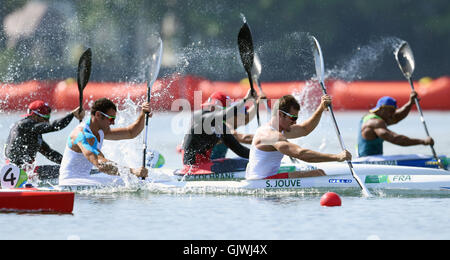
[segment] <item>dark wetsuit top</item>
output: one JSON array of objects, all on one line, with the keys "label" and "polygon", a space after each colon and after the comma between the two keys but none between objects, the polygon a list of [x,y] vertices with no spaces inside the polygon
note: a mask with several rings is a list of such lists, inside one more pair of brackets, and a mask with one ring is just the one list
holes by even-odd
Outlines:
[{"label": "dark wetsuit top", "polygon": [[29,117],[23,119],[14,124],[11,129],[5,146],[5,155],[10,162],[20,167],[22,165],[26,163],[33,163],[35,159],[37,152],[39,152],[47,158],[55,163],[60,164],[63,156],[58,152],[50,148],[48,144],[44,140],[43,142],[42,134],[58,131],[68,126],[74,116],[71,112],[69,114],[62,118],[51,123],[47,122],[38,122]]},{"label": "dark wetsuit top", "polygon": [[228,150],[228,148],[225,144],[221,143],[215,145],[213,149],[211,154],[211,158],[212,160],[217,159],[225,158]]},{"label": "dark wetsuit top", "polygon": [[249,155],[249,149],[246,147],[241,145],[235,138],[224,122],[227,117],[234,116],[236,110],[245,104],[241,101],[225,110],[216,111],[210,112],[211,111],[200,110],[193,113],[193,116],[190,130],[185,136],[183,144],[184,153],[183,160],[184,165],[196,165],[211,162],[211,158],[210,158],[213,147],[221,141],[234,152],[239,156],[248,159]]}]

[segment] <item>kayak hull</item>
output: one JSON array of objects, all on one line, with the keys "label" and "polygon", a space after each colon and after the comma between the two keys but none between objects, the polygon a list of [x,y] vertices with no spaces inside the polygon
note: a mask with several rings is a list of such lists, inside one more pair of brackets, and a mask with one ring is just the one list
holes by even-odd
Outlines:
[{"label": "kayak hull", "polygon": [[[231,188],[254,189],[300,189],[323,188],[339,189],[348,188],[353,188],[360,189],[359,185],[350,174],[338,176],[325,176],[304,178],[288,179],[245,180],[237,181],[195,181],[185,182],[183,187],[188,188],[214,187],[215,188]],[[361,177],[368,189],[381,189],[404,190],[402,189],[417,190],[444,191],[450,191],[450,176],[409,175],[369,175]]]},{"label": "kayak hull", "polygon": [[[359,185],[353,177],[346,163],[341,163],[334,162],[330,163],[322,163],[308,164],[308,167],[322,170],[326,175],[322,176],[298,178],[285,178],[286,174],[282,173],[270,177],[270,179],[265,179],[245,180],[245,171],[222,173],[202,174],[180,175],[179,171],[170,169],[158,169],[160,175],[164,175],[166,178],[156,178],[151,176],[140,184],[150,189],[157,188],[155,190],[177,188],[198,189],[203,190],[203,188],[220,189],[266,189],[270,190],[287,189],[309,189],[313,188],[340,189],[349,189],[360,190]],[[363,164],[355,164],[353,168],[364,184],[370,189],[403,190],[414,190],[446,192],[450,191],[450,175],[448,171],[428,168]],[[74,186],[58,186],[59,190],[80,191],[91,189],[95,189],[98,187],[72,185]],[[282,167],[298,170],[300,166],[293,164],[291,165],[283,164]]]},{"label": "kayak hull", "polygon": [[[405,154],[403,155],[375,155],[357,158],[351,161],[354,164],[376,164],[381,165],[404,166],[420,167],[429,168],[439,168],[439,164],[434,157],[429,155],[415,154]],[[448,158],[443,155],[439,157],[445,169],[448,169]]]},{"label": "kayak hull", "polygon": [[[407,154],[403,155],[376,155],[364,157],[360,157],[353,160],[352,161],[353,164],[372,164],[379,165],[402,166],[420,167],[429,168],[439,168],[439,164],[431,155],[413,154]],[[58,179],[59,175],[59,165],[43,165],[39,166],[38,175],[39,180],[47,181],[51,181],[52,183],[57,184],[56,180]],[[443,156],[439,156],[444,165],[445,169],[448,169],[448,160],[446,156],[442,155]],[[92,170],[91,175],[99,174],[98,170]],[[223,160],[230,160],[230,158],[222,159]],[[241,162],[245,159],[240,158]]]},{"label": "kayak hull", "polygon": [[29,212],[37,212],[60,213],[65,214],[72,213],[74,202],[74,193],[72,192],[46,191],[34,188],[30,189],[6,189],[0,190],[0,211]]},{"label": "kayak hull", "polygon": [[[343,163],[317,163],[308,165],[323,170],[326,175],[314,177],[287,179],[289,178],[277,178],[277,174],[269,179],[255,180],[245,180],[245,172],[240,172],[206,175],[202,175],[178,176],[179,179],[184,180],[184,187],[229,187],[251,189],[294,189],[317,188],[359,188],[358,184],[351,174],[347,164]],[[450,191],[450,172],[443,170],[418,167],[392,166],[365,164],[355,164],[354,169],[360,178],[368,188],[375,189],[398,189]]]}]

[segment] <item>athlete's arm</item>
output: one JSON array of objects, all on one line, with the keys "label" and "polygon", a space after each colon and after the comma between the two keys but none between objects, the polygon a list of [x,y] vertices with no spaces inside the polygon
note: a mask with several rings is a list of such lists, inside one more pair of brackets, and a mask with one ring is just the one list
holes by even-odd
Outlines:
[{"label": "athlete's arm", "polygon": [[76,108],[76,109],[69,113],[64,117],[60,119],[54,120],[52,123],[46,122],[39,123],[34,125],[31,131],[36,132],[34,133],[42,134],[59,131],[69,125],[73,118],[74,117],[75,117],[80,120],[82,120],[86,112],[82,109],[80,114],[79,108]]},{"label": "athlete's arm", "polygon": [[398,134],[386,128],[380,127],[379,128],[375,128],[374,131],[378,137],[379,137],[384,140],[397,145],[403,146],[424,145],[428,145],[435,142],[430,138],[425,139],[421,139],[411,138],[404,135]]},{"label": "athlete's arm", "polygon": [[415,98],[418,98],[418,96],[416,92],[414,91],[412,91],[410,95],[409,101],[403,106],[395,111],[395,113],[393,116],[393,121],[389,124],[395,124],[407,117],[414,103]]},{"label": "athlete's arm", "polygon": [[[80,149],[85,157],[96,167],[102,172],[111,175],[119,175],[119,168],[120,166],[116,163],[105,158],[103,154],[100,151],[91,149],[85,145],[84,146],[80,141],[77,145]],[[148,171],[144,166],[139,168],[128,168],[130,173],[138,177],[144,177],[144,178],[148,176]],[[93,138],[85,140],[92,146],[93,146],[95,142]]]},{"label": "athlete's arm", "polygon": [[238,111],[243,111],[245,108],[245,103],[251,99],[257,98],[254,96],[252,96],[252,92],[250,88],[246,95],[243,99],[226,109],[221,111],[215,111],[213,116],[216,118],[221,118],[223,122],[224,121],[228,121],[227,120],[232,118],[240,112]]},{"label": "athlete's arm", "polygon": [[58,152],[50,148],[50,147],[47,143],[43,141],[39,150],[39,152],[43,155],[48,159],[53,162],[58,163],[56,164],[61,164],[62,158],[63,156]]},{"label": "athlete's arm", "polygon": [[242,145],[236,140],[232,134],[223,134],[222,137],[223,143],[228,147],[235,153],[239,156],[243,158],[249,158],[249,154],[250,152],[248,148]]},{"label": "athlete's arm", "polygon": [[150,106],[150,104],[146,102],[142,106],[142,110],[139,115],[136,121],[127,127],[110,129],[109,131],[105,131],[104,134],[105,134],[104,138],[108,140],[117,140],[132,139],[138,136],[144,128],[145,124],[145,117],[146,113],[149,113],[149,117],[152,117],[152,112]]},{"label": "athlete's arm", "polygon": [[310,118],[302,123],[291,126],[291,131],[287,132],[285,132],[285,136],[290,139],[296,138],[309,135],[317,126],[319,124],[323,111],[328,110],[328,107],[331,103],[331,97],[327,95],[323,95],[325,96],[322,96],[320,105],[318,106],[316,110]]},{"label": "athlete's arm", "polygon": [[47,122],[38,123],[34,125],[31,131],[36,132],[34,133],[42,134],[59,131],[69,125],[74,116],[74,114],[69,112],[66,116],[60,119],[55,120],[51,123]]},{"label": "athlete's arm", "polygon": [[233,135],[239,143],[250,144],[251,144],[254,136],[253,134],[245,134],[239,133],[236,131],[232,131],[233,133]]},{"label": "athlete's arm", "polygon": [[291,143],[286,140],[282,140],[275,143],[273,146],[281,153],[291,157],[294,157],[303,161],[313,163],[318,162],[343,161],[347,160],[351,160],[351,155],[348,151],[344,151],[339,154],[332,154],[322,153],[307,149],[301,147],[295,144]]}]

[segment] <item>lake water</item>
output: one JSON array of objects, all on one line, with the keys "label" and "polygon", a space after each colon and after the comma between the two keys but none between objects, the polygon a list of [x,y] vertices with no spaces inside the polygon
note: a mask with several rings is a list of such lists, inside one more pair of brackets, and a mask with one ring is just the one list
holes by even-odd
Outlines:
[{"label": "lake water", "polygon": [[[73,215],[0,213],[0,239],[196,239],[274,239],[450,239],[450,194],[427,194],[378,192],[374,198],[366,199],[357,192],[342,193],[342,207],[321,207],[319,201],[326,190],[315,190],[291,192],[256,192],[200,190],[158,190],[132,186],[121,189],[76,193]],[[166,160],[165,167],[176,168],[181,166],[181,157],[175,150],[176,145],[181,144],[189,113],[158,113],[150,120],[149,145],[163,154]],[[340,151],[330,116],[325,115],[316,130],[310,136],[293,141],[304,147],[331,153]],[[450,155],[450,112],[424,111],[430,132],[436,143],[435,148],[438,154]],[[140,166],[142,141],[140,137],[134,140],[115,142],[105,141],[104,152],[107,157],[123,165]],[[347,148],[354,154],[359,120],[365,111],[335,112]],[[389,129],[413,137],[423,138],[425,134],[417,113],[412,111],[408,118]],[[55,149],[62,153],[69,132],[77,125],[74,120],[68,127],[59,132],[45,135],[44,139]],[[385,143],[385,154],[431,153],[428,146],[400,147]],[[4,145],[11,124],[20,118],[18,114],[1,114],[0,119],[0,147]],[[134,120],[135,116],[133,106],[128,110],[119,112],[117,125],[126,125]],[[253,132],[257,126],[255,120],[238,131]],[[48,160],[39,155],[36,161],[40,164],[50,164]],[[59,118],[63,113],[56,113],[52,118]],[[262,114],[262,123],[268,116]],[[236,156],[229,151],[228,157]]]}]

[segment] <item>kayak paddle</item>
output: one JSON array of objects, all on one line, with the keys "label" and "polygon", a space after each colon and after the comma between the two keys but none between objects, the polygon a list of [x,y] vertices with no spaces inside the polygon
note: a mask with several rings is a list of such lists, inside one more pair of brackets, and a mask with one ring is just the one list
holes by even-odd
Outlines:
[{"label": "kayak paddle", "polygon": [[[262,69],[262,66],[258,56],[257,53],[254,53],[254,61],[252,69],[252,73],[253,79],[256,83],[262,95],[263,92],[262,89],[259,79]],[[264,103],[267,111],[270,115],[271,112],[270,107],[269,109],[267,98]],[[259,107],[259,106],[258,106],[257,111],[258,115]]]},{"label": "kayak paddle", "polygon": [[[322,53],[319,43],[315,37],[311,36],[314,42],[314,46],[313,51],[315,63],[316,73],[324,94],[327,95],[326,88],[324,82],[324,65]],[[349,168],[354,179],[355,179],[362,190],[364,196],[368,197],[372,196],[365,185],[361,180],[354,170],[353,166],[351,161],[347,161]],[[329,109],[331,115],[334,123],[334,127],[342,150],[346,150],[342,136],[340,132],[333,111],[331,103]]]},{"label": "kayak paddle", "polygon": [[[77,82],[79,93],[79,111],[81,112],[82,107],[83,103],[83,92],[89,80],[91,72],[92,57],[92,53],[90,48],[88,48],[81,56],[79,60],[78,68],[77,73]],[[81,119],[80,122],[82,121]]]},{"label": "kayak paddle", "polygon": [[[412,75],[414,71],[415,67],[415,63],[413,53],[408,43],[405,40],[400,46],[394,53],[395,57],[400,69],[407,80],[408,80],[411,87],[412,91],[415,91],[412,79]],[[419,101],[416,96],[415,103],[420,115],[420,119],[422,122],[427,136],[431,138],[425,121],[421,107]],[[430,144],[431,149],[434,157],[438,163],[441,169],[445,169],[440,158],[437,155],[433,145]]]},{"label": "kayak paddle", "polygon": [[[246,72],[247,72],[248,78],[250,85],[251,91],[253,96],[255,96],[255,91],[253,86],[252,69],[254,61],[254,51],[252,37],[250,29],[247,23],[245,21],[239,32],[238,37],[238,43],[239,51],[242,63]],[[258,126],[260,126],[259,110],[257,105],[257,118]],[[256,99],[255,104],[256,106]]]},{"label": "kayak paddle", "polygon": [[[150,66],[147,80],[147,102],[150,103],[151,97],[151,93],[152,87],[156,80],[160,69],[163,49],[163,43],[161,39],[159,37],[158,47],[159,45],[157,52],[152,55],[150,62]],[[143,142],[143,167],[147,166],[146,165],[147,144],[148,128],[149,116],[147,112],[145,122],[145,132]]]}]

